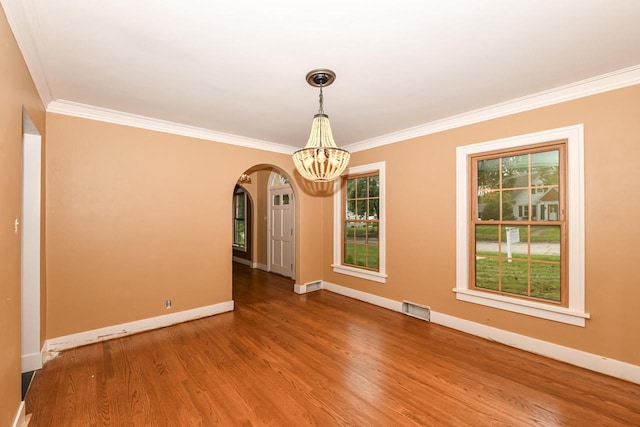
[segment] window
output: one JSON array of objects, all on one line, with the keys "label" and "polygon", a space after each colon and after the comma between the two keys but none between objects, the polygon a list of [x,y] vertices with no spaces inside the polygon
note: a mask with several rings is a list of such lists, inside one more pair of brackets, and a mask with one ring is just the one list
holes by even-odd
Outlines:
[{"label": "window", "polygon": [[584,196],[583,151],[583,127],[579,125],[457,148],[457,258],[456,299],[579,326],[584,326],[589,314],[584,312]]},{"label": "window", "polygon": [[245,191],[241,188],[237,187],[234,193],[233,206],[233,217],[234,221],[233,238],[233,243],[234,249],[246,250],[246,201],[247,196]]},{"label": "window", "polygon": [[385,162],[349,168],[340,180],[336,181],[336,190],[334,194],[334,259],[333,268],[335,272],[350,275],[383,283],[386,282],[385,265],[385,217],[384,208],[385,186]]},{"label": "window", "polygon": [[344,239],[342,257],[342,264],[379,271],[379,175],[377,174],[349,176],[342,178],[343,192],[343,229]]},{"label": "window", "polygon": [[[471,199],[470,260],[469,288],[566,306],[567,300],[565,267],[566,231],[566,220],[564,205],[565,185],[565,156],[566,140],[555,143],[538,145],[470,156],[471,170]],[[529,207],[544,205],[546,199],[551,199],[556,203],[549,206],[549,214],[542,218],[529,218]],[[558,216],[558,207],[561,203],[562,207]],[[513,215],[517,208],[518,216]],[[534,182],[538,187],[532,188]],[[555,214],[551,214],[553,206]],[[539,192],[542,187],[545,191]]]}]

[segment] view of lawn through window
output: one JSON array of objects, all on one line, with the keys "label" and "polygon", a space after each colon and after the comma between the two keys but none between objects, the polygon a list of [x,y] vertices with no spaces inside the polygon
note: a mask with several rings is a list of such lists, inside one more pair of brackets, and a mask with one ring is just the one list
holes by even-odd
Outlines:
[{"label": "view of lawn through window", "polygon": [[479,155],[472,158],[474,198],[471,231],[475,244],[473,248],[471,287],[477,290],[485,290],[566,305],[567,301],[563,275],[564,264],[563,253],[564,248],[563,237],[566,225],[564,210],[564,167],[565,145],[561,142],[511,151]]},{"label": "view of lawn through window", "polygon": [[349,177],[345,178],[344,218],[343,226],[344,238],[343,264],[374,270],[379,270],[379,222],[380,218],[379,211],[379,175],[372,175]]}]

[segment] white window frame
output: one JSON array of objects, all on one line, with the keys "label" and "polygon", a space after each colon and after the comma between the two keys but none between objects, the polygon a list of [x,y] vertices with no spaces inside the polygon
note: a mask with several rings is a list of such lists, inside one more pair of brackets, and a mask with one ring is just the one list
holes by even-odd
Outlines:
[{"label": "white window frame", "polygon": [[343,240],[342,224],[343,212],[343,199],[344,195],[342,182],[342,178],[336,180],[334,184],[334,198],[333,202],[334,210],[334,223],[333,230],[334,234],[333,238],[334,246],[333,250],[334,258],[332,266],[334,272],[382,283],[386,283],[387,276],[386,271],[386,212],[385,208],[386,202],[386,185],[385,170],[386,164],[384,161],[365,165],[348,168],[342,175],[355,175],[373,173],[377,173],[379,177],[379,263],[379,271],[375,271],[342,264]]},{"label": "white window frame", "polygon": [[[456,256],[456,286],[453,290],[459,300],[568,324],[584,327],[590,316],[585,310],[585,254],[584,189],[584,133],[583,124],[566,127],[459,147],[456,151],[456,229],[457,235]],[[470,250],[469,231],[470,211],[469,206],[470,176],[470,156],[482,153],[515,148],[559,140],[567,140],[567,182],[566,186],[567,208],[567,242],[569,250],[568,263],[568,286],[569,296],[568,307],[564,307],[497,294],[470,289],[469,284],[469,263]]]}]

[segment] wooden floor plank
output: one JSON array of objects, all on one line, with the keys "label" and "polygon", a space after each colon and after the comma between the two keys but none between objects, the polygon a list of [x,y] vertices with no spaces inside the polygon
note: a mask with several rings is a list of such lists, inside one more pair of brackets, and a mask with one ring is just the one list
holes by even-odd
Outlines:
[{"label": "wooden floor plank", "polygon": [[472,426],[495,425],[526,426],[640,426],[640,386],[545,358],[324,291],[299,296],[292,292],[293,283],[288,279],[236,264],[234,268],[234,291],[235,311],[169,327],[65,351],[36,374],[26,400],[27,413],[31,415],[30,426],[303,426],[307,425],[400,426]]}]

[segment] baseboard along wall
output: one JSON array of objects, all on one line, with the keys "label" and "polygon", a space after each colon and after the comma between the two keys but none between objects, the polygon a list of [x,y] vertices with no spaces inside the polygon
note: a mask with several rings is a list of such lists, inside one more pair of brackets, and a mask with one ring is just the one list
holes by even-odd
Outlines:
[{"label": "baseboard along wall", "polygon": [[[594,371],[635,383],[640,385],[640,366],[635,365],[613,359],[515,333],[430,310],[430,322],[473,335]],[[234,301],[228,301],[217,304],[165,315],[55,338],[46,341],[41,356],[43,363],[51,359],[58,351],[154,329],[234,310]],[[294,293],[303,294],[322,289],[388,309],[393,311],[402,312],[402,302],[382,297],[325,281],[315,281],[304,284],[294,284]]]},{"label": "baseboard along wall", "polygon": [[117,338],[128,335],[149,330],[156,329],[172,325],[234,310],[234,300],[229,301],[216,304],[145,319],[83,332],[50,339],[46,341],[43,349],[42,360],[46,362],[51,359],[55,352],[110,339]]},{"label": "baseboard along wall", "polygon": [[[580,367],[635,383],[640,385],[640,366],[635,365],[613,359],[530,337],[441,313],[430,310],[430,322],[486,339]],[[321,280],[321,288],[335,293],[395,311],[402,312],[402,302],[393,300]],[[295,285],[294,289],[295,293],[304,293],[306,285]]]}]

